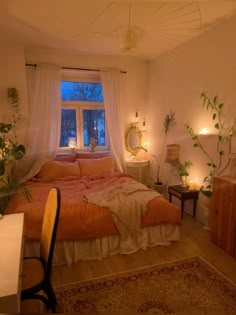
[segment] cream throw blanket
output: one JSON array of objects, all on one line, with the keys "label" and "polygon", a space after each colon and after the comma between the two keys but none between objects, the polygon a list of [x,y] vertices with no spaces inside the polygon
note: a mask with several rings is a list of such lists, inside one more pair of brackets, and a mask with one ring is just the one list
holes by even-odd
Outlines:
[{"label": "cream throw blanket", "polygon": [[136,240],[136,236],[141,230],[141,217],[147,209],[147,204],[150,200],[162,195],[157,192],[148,188],[142,184],[137,182],[133,180],[128,180],[130,181],[118,185],[110,187],[102,191],[98,191],[84,196],[84,199],[101,207],[105,207],[109,209],[112,213],[114,221],[120,233],[121,241],[126,240],[128,236]]}]

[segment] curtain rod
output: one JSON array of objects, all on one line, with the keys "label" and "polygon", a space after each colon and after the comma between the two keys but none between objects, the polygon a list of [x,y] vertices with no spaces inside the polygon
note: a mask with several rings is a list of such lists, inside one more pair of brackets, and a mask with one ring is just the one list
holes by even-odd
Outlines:
[{"label": "curtain rod", "polygon": [[[61,67],[62,69],[73,70],[80,70],[91,71],[95,71],[99,72],[102,70],[98,69],[93,69],[85,68],[69,67]],[[28,66],[37,67],[37,64],[29,64],[27,63],[24,65]],[[122,71],[122,70],[119,72],[123,73],[127,73],[127,71]]]}]

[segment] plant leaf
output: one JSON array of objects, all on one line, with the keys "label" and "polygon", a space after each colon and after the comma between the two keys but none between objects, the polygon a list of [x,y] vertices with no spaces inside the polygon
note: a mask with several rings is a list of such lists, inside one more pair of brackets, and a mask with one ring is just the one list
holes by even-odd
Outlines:
[{"label": "plant leaf", "polygon": [[224,103],[220,103],[218,106],[219,110],[220,108],[221,110],[224,105]]}]

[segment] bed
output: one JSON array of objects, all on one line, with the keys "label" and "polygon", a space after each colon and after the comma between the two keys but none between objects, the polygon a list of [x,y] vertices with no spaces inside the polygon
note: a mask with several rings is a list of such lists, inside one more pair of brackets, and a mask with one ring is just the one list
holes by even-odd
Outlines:
[{"label": "bed", "polygon": [[35,254],[38,248],[43,218],[44,207],[49,190],[53,187],[58,187],[61,191],[61,211],[54,257],[54,264],[65,264],[69,265],[79,260],[98,259],[117,254],[130,254],[140,249],[145,249],[149,246],[168,245],[180,239],[181,212],[175,205],[170,203],[157,192],[146,187],[128,174],[115,171],[112,156],[101,157],[97,154],[75,154],[63,157],[44,163],[38,174],[24,183],[32,197],[32,201],[28,201],[20,191],[12,197],[6,210],[6,214],[24,212],[25,222],[24,236],[26,241],[25,254],[30,255]]}]

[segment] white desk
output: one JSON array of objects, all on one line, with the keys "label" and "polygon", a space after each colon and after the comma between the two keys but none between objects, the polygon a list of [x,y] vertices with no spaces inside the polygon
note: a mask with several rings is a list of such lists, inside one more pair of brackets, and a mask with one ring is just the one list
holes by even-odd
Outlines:
[{"label": "white desk", "polygon": [[24,213],[16,214],[4,215],[0,222],[0,313],[15,313],[20,312],[20,299],[21,283],[20,278],[22,262],[23,248],[23,237],[24,217]]}]

